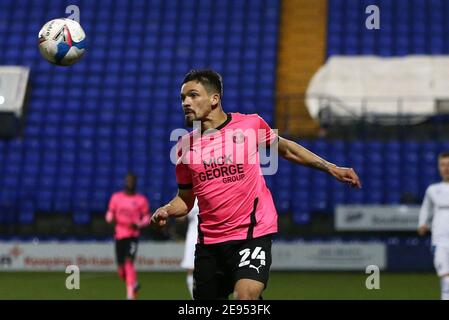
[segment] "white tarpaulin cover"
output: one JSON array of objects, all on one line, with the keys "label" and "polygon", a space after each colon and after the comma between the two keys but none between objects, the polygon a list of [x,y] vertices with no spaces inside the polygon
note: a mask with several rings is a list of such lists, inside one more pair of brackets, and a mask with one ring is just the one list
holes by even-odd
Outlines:
[{"label": "white tarpaulin cover", "polygon": [[424,118],[435,113],[436,99],[449,100],[449,56],[433,56],[415,55],[417,56],[395,57],[387,58],[375,56],[332,56],[316,73],[309,84],[306,95],[306,104],[312,117],[318,119],[319,110],[324,106],[329,107],[334,115],[359,117],[364,114],[385,115],[416,115]]}]

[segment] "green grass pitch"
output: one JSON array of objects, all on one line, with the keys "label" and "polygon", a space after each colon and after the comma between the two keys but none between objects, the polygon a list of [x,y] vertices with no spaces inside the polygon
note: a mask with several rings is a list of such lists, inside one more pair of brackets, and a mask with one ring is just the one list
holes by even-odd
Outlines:
[{"label": "green grass pitch", "polygon": [[[263,295],[266,300],[275,300],[344,299],[439,299],[439,282],[437,276],[433,273],[396,273],[380,272],[380,289],[367,290],[365,286],[365,282],[367,275],[363,272],[271,272],[269,284]],[[48,300],[55,299],[59,300],[86,299],[110,299],[117,300],[124,299],[125,293],[124,283],[120,281],[116,273],[104,273],[80,272],[80,290],[68,290],[65,286],[65,281],[68,274],[61,272],[0,272],[0,299],[41,299]],[[186,288],[185,274],[178,272],[140,272],[138,275],[142,288],[138,299],[178,300],[190,298]]]}]

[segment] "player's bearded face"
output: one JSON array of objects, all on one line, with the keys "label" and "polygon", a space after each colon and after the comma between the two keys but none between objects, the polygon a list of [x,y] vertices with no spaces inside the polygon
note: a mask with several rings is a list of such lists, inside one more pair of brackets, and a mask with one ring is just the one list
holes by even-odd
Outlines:
[{"label": "player's bearded face", "polygon": [[212,105],[210,97],[208,93],[202,84],[198,82],[194,81],[189,81],[182,86],[181,91],[181,96],[182,106],[184,114],[185,124],[188,127],[192,127],[194,121],[203,121],[208,116],[212,109]]},{"label": "player's bearded face", "polygon": [[440,174],[443,180],[449,182],[449,159],[448,157],[444,157],[439,160],[439,168]]}]

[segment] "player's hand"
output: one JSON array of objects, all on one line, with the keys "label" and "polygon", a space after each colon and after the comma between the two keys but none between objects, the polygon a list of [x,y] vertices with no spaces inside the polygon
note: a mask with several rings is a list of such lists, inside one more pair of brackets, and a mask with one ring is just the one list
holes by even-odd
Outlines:
[{"label": "player's hand", "polygon": [[109,225],[114,226],[117,224],[117,221],[114,219],[108,221],[107,219],[106,221]]},{"label": "player's hand", "polygon": [[426,225],[423,225],[419,226],[417,231],[418,233],[418,235],[422,236],[426,235],[429,230],[429,227]]},{"label": "player's hand", "polygon": [[359,178],[356,173],[352,168],[338,167],[331,167],[330,172],[335,178],[341,182],[346,183],[352,187],[362,188],[361,183]]},{"label": "player's hand", "polygon": [[151,220],[151,224],[156,225],[154,226],[162,227],[166,225],[168,217],[169,216],[168,213],[165,208],[160,208],[156,210],[156,211],[152,216]]}]

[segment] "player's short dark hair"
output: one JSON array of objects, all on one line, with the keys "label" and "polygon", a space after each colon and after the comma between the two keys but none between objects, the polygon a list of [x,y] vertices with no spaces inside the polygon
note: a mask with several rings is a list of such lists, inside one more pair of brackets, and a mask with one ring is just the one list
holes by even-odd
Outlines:
[{"label": "player's short dark hair", "polygon": [[127,172],[126,177],[130,177],[134,179],[135,180],[137,180],[137,175],[133,172]]},{"label": "player's short dark hair", "polygon": [[449,158],[449,151],[444,151],[446,152],[441,152],[438,157],[438,159]]},{"label": "player's short dark hair", "polygon": [[198,70],[193,69],[186,74],[182,83],[183,84],[190,81],[196,81],[202,84],[209,93],[213,92],[214,93],[218,93],[222,98],[223,94],[223,83],[221,75],[215,71],[210,69]]}]

